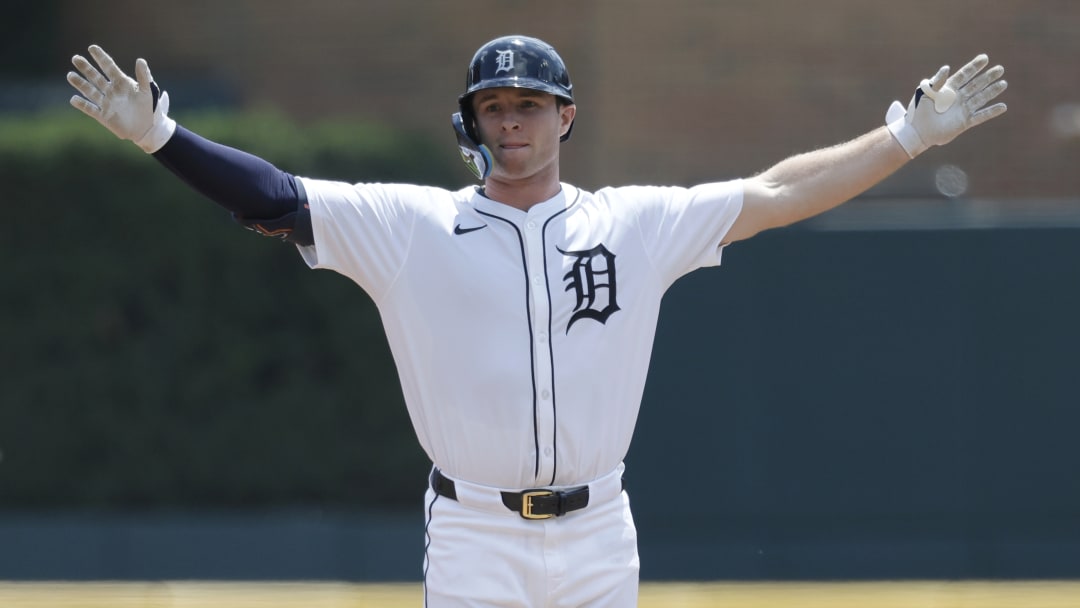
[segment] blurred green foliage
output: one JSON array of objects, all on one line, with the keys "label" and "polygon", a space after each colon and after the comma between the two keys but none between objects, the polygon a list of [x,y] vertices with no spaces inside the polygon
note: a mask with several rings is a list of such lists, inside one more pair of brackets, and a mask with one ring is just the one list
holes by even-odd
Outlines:
[{"label": "blurred green foliage", "polygon": [[[225,211],[192,190],[148,156],[75,111],[0,119],[0,174],[6,219],[0,226],[0,247],[6,262],[0,284],[3,392],[0,407],[0,506],[7,508],[114,508],[284,506],[335,508],[413,505],[423,491],[428,464],[409,426],[395,371],[374,305],[362,290],[339,274],[310,272],[292,246],[239,228]],[[435,142],[365,124],[320,124],[301,127],[271,113],[204,115],[185,121],[187,127],[212,139],[257,154],[291,173],[352,181],[405,181],[450,186],[462,179],[452,142]]]}]

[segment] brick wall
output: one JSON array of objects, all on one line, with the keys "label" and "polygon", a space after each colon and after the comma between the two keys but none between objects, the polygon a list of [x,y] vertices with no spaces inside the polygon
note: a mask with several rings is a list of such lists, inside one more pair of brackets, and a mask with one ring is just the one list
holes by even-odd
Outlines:
[{"label": "brick wall", "polygon": [[[902,3],[865,0],[766,1],[652,0],[480,0],[464,3],[411,0],[363,3],[338,0],[278,1],[114,0],[105,4],[72,3],[65,11],[63,40],[75,51],[95,41],[115,53],[124,66],[145,55],[161,83],[204,80],[223,88],[245,106],[277,106],[300,120],[346,115],[368,117],[445,136],[449,153],[454,153],[447,121],[463,84],[465,68],[475,48],[495,35],[516,32],[539,36],[554,44],[569,64],[580,108],[573,140],[564,147],[563,178],[587,187],[633,182],[686,184],[754,173],[792,153],[836,143],[880,124],[892,99],[907,101],[917,82],[945,62],[957,67],[980,51],[1007,67],[1009,113],[999,120],[917,160],[897,178],[913,182],[942,163],[957,164],[969,174],[972,196],[1023,197],[1071,197],[1080,190],[1080,136],[1063,137],[1050,128],[1052,113],[1060,104],[1080,104],[1080,3],[1073,0],[908,0]],[[185,99],[173,99],[173,116],[183,119]]]}]

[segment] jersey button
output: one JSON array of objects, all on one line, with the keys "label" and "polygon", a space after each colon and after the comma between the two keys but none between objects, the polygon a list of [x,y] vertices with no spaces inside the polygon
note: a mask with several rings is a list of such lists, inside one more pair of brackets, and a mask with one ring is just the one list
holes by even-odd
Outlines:
[{"label": "jersey button", "polygon": [[538,342],[542,343],[546,343],[547,341],[547,335],[545,332],[541,332],[537,334],[537,338]]},{"label": "jersey button", "polygon": [[535,230],[537,226],[536,222],[534,221],[529,221],[526,225],[527,228],[531,230]]},{"label": "jersey button", "polygon": [[544,389],[541,393],[541,398],[544,400],[548,400],[550,397],[550,392],[546,389]]},{"label": "jersey button", "polygon": [[551,447],[549,446],[550,447],[545,447],[544,452],[545,456],[551,456],[553,451]]}]

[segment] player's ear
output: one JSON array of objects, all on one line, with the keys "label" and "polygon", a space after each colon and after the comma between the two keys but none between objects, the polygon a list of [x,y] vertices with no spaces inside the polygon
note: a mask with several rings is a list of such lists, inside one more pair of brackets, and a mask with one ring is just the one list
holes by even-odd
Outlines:
[{"label": "player's ear", "polygon": [[564,138],[568,135],[576,117],[576,104],[564,104],[559,107],[561,121],[560,132],[560,136]]}]

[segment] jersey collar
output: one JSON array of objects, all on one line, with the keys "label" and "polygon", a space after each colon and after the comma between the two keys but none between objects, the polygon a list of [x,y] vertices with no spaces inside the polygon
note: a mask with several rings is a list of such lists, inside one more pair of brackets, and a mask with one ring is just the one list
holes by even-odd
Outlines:
[{"label": "jersey collar", "polygon": [[527,212],[515,208],[489,199],[482,194],[482,187],[476,187],[472,199],[472,205],[478,210],[517,223],[523,222],[526,218],[538,219],[545,219],[562,211],[577,201],[579,197],[578,189],[566,183],[560,183],[561,187],[560,191],[552,197],[535,205]]}]

